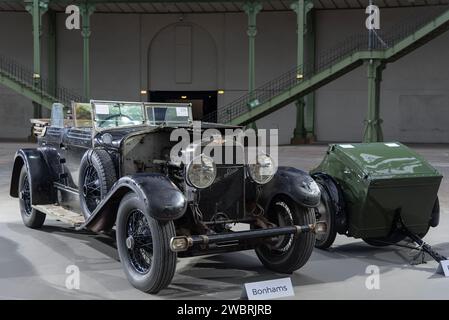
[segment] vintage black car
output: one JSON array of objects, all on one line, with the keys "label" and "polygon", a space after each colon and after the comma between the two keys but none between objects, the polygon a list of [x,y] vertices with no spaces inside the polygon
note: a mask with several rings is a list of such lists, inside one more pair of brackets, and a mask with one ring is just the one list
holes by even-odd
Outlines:
[{"label": "vintage black car", "polygon": [[[115,232],[119,256],[127,277],[132,285],[145,292],[156,293],[168,285],[174,276],[178,256],[183,257],[240,250],[255,249],[258,257],[267,268],[283,273],[290,273],[302,267],[310,257],[315,241],[315,234],[326,227],[316,222],[314,208],[319,204],[320,194],[318,186],[307,173],[293,168],[283,167],[276,168],[275,162],[266,154],[260,153],[256,164],[245,164],[233,158],[233,163],[218,164],[202,152],[208,143],[194,143],[178,154],[182,160],[191,152],[200,152],[191,162],[173,161],[170,152],[178,142],[169,138],[174,130],[182,128],[192,137],[196,134],[190,105],[108,101],[92,101],[88,103],[74,103],[68,117],[62,105],[54,104],[50,122],[39,135],[37,148],[21,149],[16,153],[12,176],[10,195],[19,198],[22,218],[25,225],[31,228],[41,228],[47,214],[56,215],[61,220],[70,222],[78,229],[86,229],[96,232]],[[224,138],[213,136],[210,141],[227,149],[225,130],[237,128],[218,124],[202,123],[201,131],[211,128],[223,134]],[[235,143],[232,148],[244,147]]]}]

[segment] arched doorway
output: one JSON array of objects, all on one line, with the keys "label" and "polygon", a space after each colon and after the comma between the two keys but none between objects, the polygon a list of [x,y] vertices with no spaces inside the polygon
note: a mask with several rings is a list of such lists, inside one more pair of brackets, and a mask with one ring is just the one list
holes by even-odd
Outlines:
[{"label": "arched doorway", "polygon": [[158,102],[191,102],[193,106],[194,120],[201,120],[203,116],[216,110],[217,104],[217,48],[214,40],[206,30],[192,23],[179,22],[163,28],[152,40],[148,52],[148,85],[148,100]]}]

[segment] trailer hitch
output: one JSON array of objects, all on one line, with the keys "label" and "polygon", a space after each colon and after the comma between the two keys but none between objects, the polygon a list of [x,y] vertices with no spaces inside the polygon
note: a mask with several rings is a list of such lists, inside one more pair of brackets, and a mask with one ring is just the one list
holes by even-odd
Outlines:
[{"label": "trailer hitch", "polygon": [[[421,263],[424,263],[424,253],[426,253],[431,257],[437,262],[439,263],[444,260],[448,259],[444,256],[435,251],[429,244],[422,240],[422,238],[410,231],[405,225],[401,217],[400,216],[398,222],[400,227],[400,231],[406,236],[412,240],[412,241],[418,245],[418,247],[413,249],[417,250],[423,253],[422,259]],[[416,258],[419,254],[415,256]]]},{"label": "trailer hitch", "polygon": [[[448,259],[444,256],[435,251],[429,244],[424,241],[417,235],[411,232],[406,228],[405,228],[401,231],[414,242],[418,245],[418,248],[413,248],[421,252],[426,253],[434,259],[438,263],[444,260]],[[424,258],[423,256],[421,264],[422,263],[424,262]]]}]

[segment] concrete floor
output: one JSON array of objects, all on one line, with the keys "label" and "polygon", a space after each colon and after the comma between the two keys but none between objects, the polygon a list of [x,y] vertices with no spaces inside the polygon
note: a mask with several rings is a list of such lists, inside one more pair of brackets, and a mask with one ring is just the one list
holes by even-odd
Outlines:
[{"label": "concrete floor", "polygon": [[[13,154],[22,145],[0,143],[0,298],[9,299],[205,299],[239,299],[244,283],[272,279],[286,276],[265,270],[252,251],[179,260],[177,272],[170,286],[157,295],[145,294],[131,287],[121,269],[113,239],[100,235],[76,231],[60,222],[48,218],[42,230],[27,229],[21,222],[17,199],[9,198],[9,185]],[[449,299],[449,279],[435,274],[437,264],[433,261],[415,266],[410,265],[410,250],[396,247],[378,249],[367,245],[361,241],[340,236],[329,251],[315,250],[309,262],[300,270],[291,275],[296,299]],[[326,150],[326,146],[280,147],[280,164],[309,169],[318,164]],[[425,239],[443,254],[449,255],[449,180],[445,178],[439,192],[442,213],[440,226],[431,231]],[[426,158],[445,176],[449,178],[449,145],[421,145],[414,148]],[[70,290],[66,288],[66,268],[70,265],[76,265],[80,271],[80,290]],[[380,268],[380,290],[368,290],[365,285],[367,277],[366,269],[371,264]]]}]

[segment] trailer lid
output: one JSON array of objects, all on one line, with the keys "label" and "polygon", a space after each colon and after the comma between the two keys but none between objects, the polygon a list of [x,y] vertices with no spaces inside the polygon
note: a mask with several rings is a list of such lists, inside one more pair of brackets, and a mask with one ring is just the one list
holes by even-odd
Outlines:
[{"label": "trailer lid", "polygon": [[398,142],[388,142],[386,143],[359,143],[337,144],[333,145],[334,152],[339,153],[354,163],[362,172],[370,177],[381,178],[395,178],[440,176],[442,175],[423,158],[411,149]]}]

